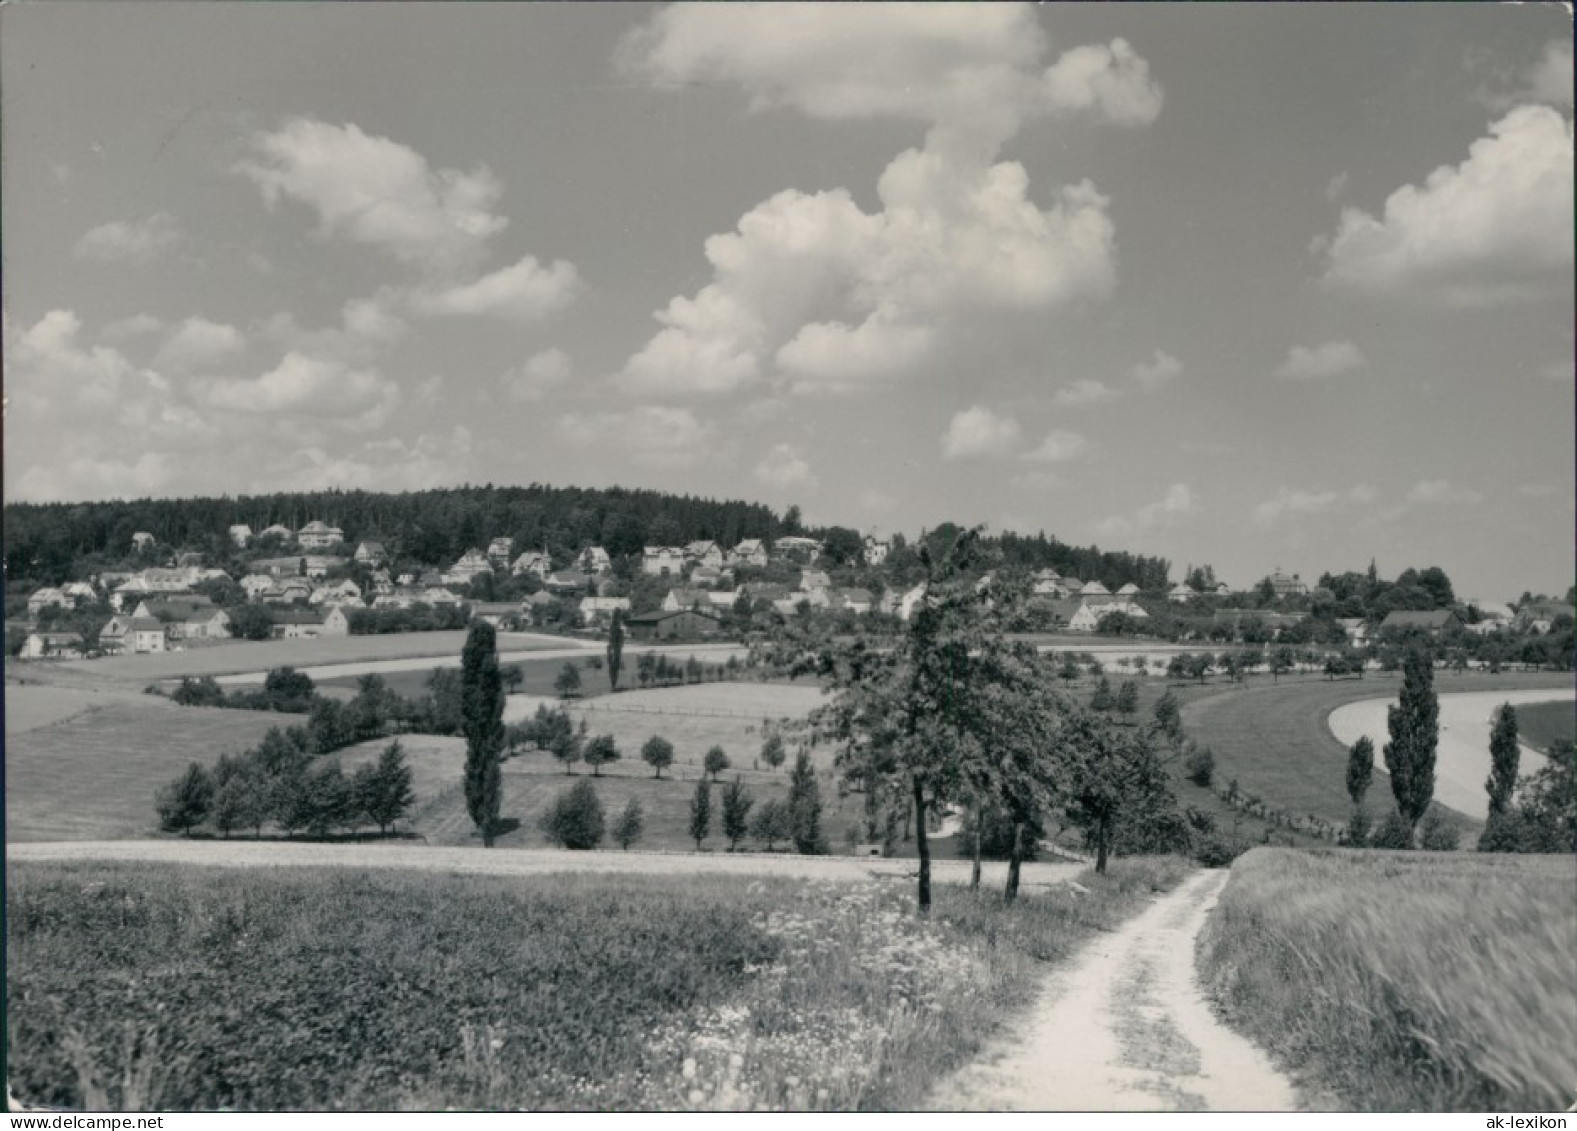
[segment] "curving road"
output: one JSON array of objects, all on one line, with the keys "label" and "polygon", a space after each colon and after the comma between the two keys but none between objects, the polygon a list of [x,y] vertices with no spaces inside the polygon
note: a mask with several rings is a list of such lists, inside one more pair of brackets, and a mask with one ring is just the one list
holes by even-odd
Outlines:
[{"label": "curving road", "polygon": [[1300,1106],[1294,1088],[1256,1047],[1217,1020],[1196,984],[1193,944],[1229,875],[1226,870],[1200,871],[1117,930],[1088,944],[1072,963],[1050,975],[1034,1012],[983,1056],[940,1083],[929,1099],[931,1109],[950,1111],[1292,1111]]}]

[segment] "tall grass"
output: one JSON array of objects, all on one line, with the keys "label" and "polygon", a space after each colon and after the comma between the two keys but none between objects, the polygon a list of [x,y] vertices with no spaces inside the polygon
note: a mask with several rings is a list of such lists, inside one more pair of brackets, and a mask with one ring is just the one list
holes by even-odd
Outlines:
[{"label": "tall grass", "polygon": [[1239,860],[1198,945],[1201,973],[1220,1005],[1286,1065],[1357,1110],[1441,1110],[1566,1109],[1577,1097],[1577,880],[1573,858],[1257,849]]},{"label": "tall grass", "polygon": [[1105,877],[1081,877],[1090,892],[1031,895],[1006,908],[995,895],[942,886],[930,921],[915,919],[908,885],[719,877],[544,876],[529,880],[333,870],[221,872],[157,866],[12,865],[7,879],[8,1051],[13,1087],[25,1102],[98,1109],[599,1109],[604,1110],[913,1108],[936,1077],[965,1060],[1007,1018],[1027,1004],[1040,973],[1099,930],[1108,929],[1189,872],[1186,862],[1124,859]]}]

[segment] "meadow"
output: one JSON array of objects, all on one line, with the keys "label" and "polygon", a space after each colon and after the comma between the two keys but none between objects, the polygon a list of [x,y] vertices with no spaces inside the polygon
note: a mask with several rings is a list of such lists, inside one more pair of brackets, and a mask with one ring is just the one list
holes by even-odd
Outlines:
[{"label": "meadow", "polygon": [[1577,986],[1572,979],[1572,956],[1577,953],[1577,900],[1571,857],[1257,849],[1238,860],[1197,947],[1201,979],[1230,1021],[1265,1047],[1284,1069],[1343,1108],[1367,1111],[1563,1111],[1577,1098]]},{"label": "meadow", "polygon": [[565,875],[506,879],[327,869],[223,871],[165,865],[19,864],[7,869],[7,1036],[11,1085],[23,1102],[93,1110],[484,1109],[587,1110],[907,1110],[1031,1000],[1038,977],[1086,941],[1114,927],[1190,872],[1188,864],[1165,858],[1116,862],[1107,876],[1081,875],[1086,896],[1061,888],[1005,907],[996,896],[943,885],[929,922],[914,917],[910,885],[735,877]]},{"label": "meadow", "polygon": [[1522,742],[1542,752],[1548,752],[1556,741],[1573,742],[1577,737],[1577,715],[1570,700],[1545,703],[1533,703],[1520,705],[1515,708],[1519,731],[1519,737]]},{"label": "meadow", "polygon": [[[1263,798],[1268,804],[1295,814],[1311,814],[1329,821],[1345,822],[1351,805],[1345,790],[1346,748],[1331,734],[1325,719],[1334,708],[1358,700],[1398,695],[1401,681],[1397,674],[1369,673],[1363,680],[1282,679],[1278,684],[1257,675],[1247,684],[1208,686],[1183,699],[1182,718],[1186,735],[1215,752],[1217,781],[1225,783],[1236,777],[1243,792]],[[1434,683],[1437,694],[1525,688],[1570,688],[1571,675],[1556,673],[1456,674],[1436,671]],[[1389,788],[1381,773],[1371,788],[1369,805],[1388,804]]]},{"label": "meadow", "polygon": [[[82,709],[50,724],[5,736],[6,840],[101,839],[144,835],[156,829],[155,798],[158,790],[193,761],[211,765],[223,753],[254,747],[270,727],[298,721],[294,716],[224,709],[184,708],[153,696],[95,695],[80,691]],[[8,721],[13,701],[26,701],[34,687],[6,688]],[[56,708],[65,700],[52,693],[48,706]]]},{"label": "meadow", "polygon": [[[309,667],[332,664],[430,657],[459,657],[467,634],[459,630],[254,641],[228,639],[166,653],[107,657],[82,661],[52,662],[50,666],[98,676],[110,681],[131,682],[139,686],[153,681],[210,675],[215,676],[267,671],[280,666]],[[584,647],[585,641],[537,634],[505,633],[499,635],[500,652],[523,652]]]}]

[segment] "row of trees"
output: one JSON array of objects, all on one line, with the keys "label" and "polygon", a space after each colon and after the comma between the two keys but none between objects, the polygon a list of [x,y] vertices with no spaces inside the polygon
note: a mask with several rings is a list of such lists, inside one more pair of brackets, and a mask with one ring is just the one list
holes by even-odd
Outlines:
[{"label": "row of trees", "polygon": [[301,727],[271,729],[260,745],[238,756],[224,755],[211,770],[196,762],[158,793],[157,808],[162,829],[187,835],[206,824],[228,839],[232,832],[251,829],[258,838],[270,823],[290,837],[301,831],[324,838],[340,829],[355,834],[371,824],[386,836],[414,802],[411,773],[398,740],[387,745],[376,762],[366,763],[347,776],[336,759],[320,759],[314,754],[309,736]]}]

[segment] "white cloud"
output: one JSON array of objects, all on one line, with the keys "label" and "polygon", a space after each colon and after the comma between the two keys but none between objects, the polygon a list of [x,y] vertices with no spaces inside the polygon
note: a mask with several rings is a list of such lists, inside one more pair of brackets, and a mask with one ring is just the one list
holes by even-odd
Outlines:
[{"label": "white cloud", "polygon": [[70,404],[89,409],[113,408],[135,369],[117,349],[101,346],[84,347],[77,341],[82,323],[73,310],[58,309],[49,312],[31,327],[20,331],[6,321],[6,356],[10,393],[20,392],[42,405]]},{"label": "white cloud", "polygon": [[1479,100],[1497,112],[1503,112],[1521,104],[1534,103],[1569,109],[1573,106],[1573,47],[1571,39],[1555,39],[1547,42],[1539,59],[1514,79],[1507,75],[1501,76],[1497,89],[1482,89],[1476,93]]},{"label": "white cloud", "polygon": [[1127,536],[1171,526],[1197,510],[1196,500],[1186,484],[1174,483],[1160,500],[1141,507],[1131,516],[1109,516],[1097,523],[1097,531],[1104,536]]},{"label": "white cloud", "polygon": [[1341,501],[1340,493],[1333,491],[1321,491],[1315,492],[1282,488],[1275,497],[1259,504],[1253,510],[1254,521],[1263,525],[1269,525],[1286,516],[1316,514],[1328,511]]},{"label": "white cloud", "polygon": [[1483,496],[1479,491],[1458,487],[1445,480],[1428,480],[1420,482],[1411,489],[1406,497],[1407,503],[1436,506],[1471,506],[1483,501]]},{"label": "white cloud", "polygon": [[780,443],[775,445],[752,471],[756,478],[779,488],[802,485],[808,486],[816,483],[816,477],[800,450],[794,444]]},{"label": "white cloud", "polygon": [[354,450],[328,450],[314,446],[292,451],[266,483],[269,490],[317,490],[329,488],[387,490],[416,490],[471,481],[475,470],[472,433],[462,425],[455,425],[448,434],[421,435],[411,442],[396,438],[368,442]]},{"label": "white cloud", "polygon": [[1063,430],[1054,430],[1048,434],[1038,447],[1023,456],[1027,460],[1042,462],[1067,462],[1080,458],[1088,452],[1090,445],[1086,438],[1079,434]]},{"label": "white cloud", "polygon": [[143,266],[156,261],[178,248],[185,238],[173,215],[160,211],[140,221],[112,221],[89,230],[74,244],[73,253],[79,259],[103,263],[126,262]]},{"label": "white cloud", "polygon": [[879,211],[865,213],[844,187],[810,194],[786,189],[746,212],[734,231],[715,235],[705,243],[714,278],[691,297],[677,296],[656,316],[662,326],[619,374],[628,391],[663,395],[725,393],[777,380],[797,392],[846,391],[943,365],[957,329],[984,311],[1042,311],[1108,295],[1115,284],[1114,235],[1106,200],[1088,181],[1063,187],[1044,210],[1031,200],[1027,172],[1018,162],[992,162],[999,147],[1028,117],[1078,109],[1125,124],[1148,121],[1160,107],[1160,93],[1127,43],[1073,50],[1047,70],[1040,61],[1048,45],[1028,7],[901,5],[679,5],[665,9],[634,34],[625,46],[625,65],[665,90],[697,82],[739,84],[757,109],[788,107],[817,118],[844,119],[896,116],[929,124],[925,146],[896,156],[878,180]]},{"label": "white cloud", "polygon": [[318,214],[321,232],[379,248],[403,262],[431,270],[448,271],[475,266],[487,241],[504,229],[509,221],[491,211],[502,194],[502,185],[485,165],[466,171],[449,168],[432,169],[423,155],[400,143],[363,132],[355,123],[338,126],[306,118],[293,118],[275,131],[258,134],[252,141],[252,155],[235,167],[257,185],[270,208],[285,197],[306,204]]},{"label": "white cloud", "polygon": [[175,470],[168,456],[149,452],[129,461],[106,458],[80,457],[29,467],[17,478],[14,497],[39,502],[118,498],[127,499],[152,495],[171,485]]},{"label": "white cloud", "polygon": [[100,337],[111,340],[124,340],[144,337],[164,330],[164,323],[159,319],[144,312],[113,321],[104,325],[100,333]]},{"label": "white cloud", "polygon": [[187,372],[218,365],[232,360],[245,351],[246,344],[243,335],[232,325],[212,322],[198,317],[187,318],[166,340],[152,361],[155,368]]},{"label": "white cloud", "polygon": [[1315,242],[1328,255],[1325,283],[1371,294],[1402,294],[1452,305],[1483,305],[1529,297],[1570,281],[1573,258],[1573,124],[1549,106],[1522,105],[1491,125],[1489,135],[1474,142],[1461,165],[1438,167],[1420,187],[1407,184],[1390,195],[1379,218],[1353,207],[1344,210],[1334,239]]},{"label": "white cloud", "polygon": [[519,262],[466,283],[418,292],[414,300],[417,309],[426,314],[458,316],[492,316],[523,321],[539,319],[569,306],[582,289],[576,267],[564,260],[555,260],[550,267],[541,266],[534,256],[527,256]]},{"label": "white cloud", "polygon": [[638,464],[662,468],[691,466],[704,460],[715,443],[717,430],[713,424],[700,420],[687,409],[658,406],[640,406],[630,410],[589,414],[567,414],[559,420],[559,433],[572,444],[619,452]]},{"label": "white cloud", "polygon": [[1339,376],[1367,365],[1367,360],[1357,346],[1347,341],[1332,341],[1313,347],[1293,346],[1288,356],[1275,371],[1275,377],[1290,380],[1317,380]]},{"label": "white cloud", "polygon": [[521,402],[539,401],[551,391],[566,383],[574,373],[571,357],[561,349],[551,348],[535,354],[519,367],[510,370],[501,376],[500,382],[509,398]]},{"label": "white cloud", "polygon": [[952,459],[1005,455],[1017,447],[1021,439],[1021,430],[1017,421],[977,405],[960,411],[953,416],[941,440],[944,459]]},{"label": "white cloud", "polygon": [[382,424],[401,400],[399,387],[374,369],[352,368],[339,358],[310,356],[292,351],[272,370],[255,379],[233,378],[196,379],[191,385],[194,395],[202,402],[219,409],[252,414],[287,414],[356,430],[369,430]]},{"label": "white cloud", "polygon": [[1182,374],[1184,367],[1179,359],[1162,350],[1157,349],[1149,360],[1137,364],[1130,369],[1129,375],[1144,388],[1152,390],[1162,387]]},{"label": "white cloud", "polygon": [[1085,407],[1107,402],[1115,399],[1120,395],[1117,391],[1104,383],[1093,379],[1081,379],[1059,389],[1054,395],[1054,403],[1061,407]]}]

